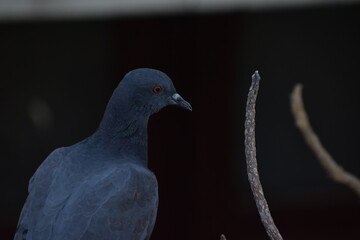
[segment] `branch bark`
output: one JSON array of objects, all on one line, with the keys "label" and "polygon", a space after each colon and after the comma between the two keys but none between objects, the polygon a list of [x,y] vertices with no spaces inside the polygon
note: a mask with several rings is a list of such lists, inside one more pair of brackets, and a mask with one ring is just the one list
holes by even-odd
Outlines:
[{"label": "branch bark", "polygon": [[360,181],[357,177],[350,173],[346,171],[338,164],[336,162],[326,150],[321,143],[318,137],[313,130],[311,126],[309,121],[308,116],[305,110],[302,98],[302,84],[296,84],[291,95],[291,106],[293,115],[295,119],[296,125],[299,129],[304,137],[307,144],[317,157],[319,159],[320,163],[334,181],[342,183],[346,185],[352,189],[360,196]]},{"label": "branch bark", "polygon": [[259,87],[260,76],[257,70],[252,76],[252,82],[251,86],[249,90],[246,108],[245,133],[245,151],[247,166],[247,171],[248,177],[253,194],[260,216],[262,222],[264,226],[267,233],[271,240],[281,240],[283,239],[273,220],[266,200],[263,191],[258,172],[257,165],[256,154],[255,131],[255,108],[257,95]]}]

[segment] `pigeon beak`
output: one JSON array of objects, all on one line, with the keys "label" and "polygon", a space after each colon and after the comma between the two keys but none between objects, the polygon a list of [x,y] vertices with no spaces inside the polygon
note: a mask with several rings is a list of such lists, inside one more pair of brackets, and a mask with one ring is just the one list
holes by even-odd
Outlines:
[{"label": "pigeon beak", "polygon": [[171,96],[171,104],[181,107],[189,111],[192,111],[192,107],[191,104],[186,101],[177,93],[176,93]]}]

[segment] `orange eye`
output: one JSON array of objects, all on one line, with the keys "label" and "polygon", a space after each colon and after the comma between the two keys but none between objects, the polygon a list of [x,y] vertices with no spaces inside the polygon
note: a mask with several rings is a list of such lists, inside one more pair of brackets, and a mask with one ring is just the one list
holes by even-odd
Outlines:
[{"label": "orange eye", "polygon": [[163,87],[159,85],[156,85],[158,86],[153,87],[152,92],[156,94],[158,94],[162,93],[163,89]]}]

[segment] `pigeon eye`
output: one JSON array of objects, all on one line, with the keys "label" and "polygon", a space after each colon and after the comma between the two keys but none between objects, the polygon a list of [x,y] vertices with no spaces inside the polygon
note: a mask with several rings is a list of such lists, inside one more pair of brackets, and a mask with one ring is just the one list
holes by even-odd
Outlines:
[{"label": "pigeon eye", "polygon": [[163,90],[163,87],[159,85],[158,85],[154,87],[153,86],[152,92],[156,94],[160,94]]}]

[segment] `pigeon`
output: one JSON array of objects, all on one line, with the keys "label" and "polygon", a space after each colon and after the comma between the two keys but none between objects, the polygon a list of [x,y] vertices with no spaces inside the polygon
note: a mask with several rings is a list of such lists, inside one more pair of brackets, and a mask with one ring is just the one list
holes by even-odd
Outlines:
[{"label": "pigeon", "polygon": [[89,137],[75,145],[59,148],[53,151],[40,166],[30,180],[28,188],[29,193],[21,213],[14,239],[15,240],[149,240],[156,220],[158,204],[158,184],[154,173],[147,168],[147,127],[149,117],[168,105],[175,105],[191,111],[193,107],[177,93],[171,79],[164,73],[155,69],[141,68],[128,72],[114,91],[109,101],[98,129]]}]

